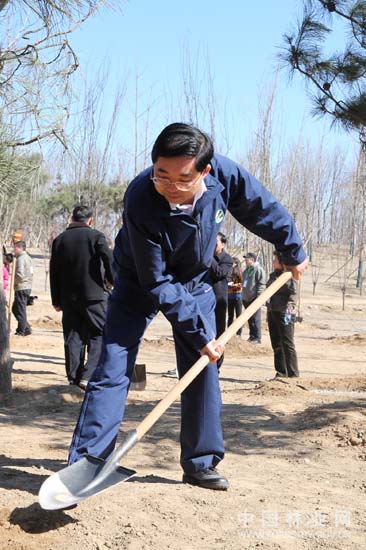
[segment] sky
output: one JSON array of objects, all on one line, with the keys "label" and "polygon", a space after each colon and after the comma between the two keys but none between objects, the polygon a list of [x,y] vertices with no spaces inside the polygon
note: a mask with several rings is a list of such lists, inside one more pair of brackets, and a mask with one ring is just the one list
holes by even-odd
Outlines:
[{"label": "sky", "polygon": [[[227,0],[220,2],[213,0],[131,0],[121,1],[119,10],[103,9],[72,35],[72,43],[80,59],[82,77],[91,82],[102,64],[109,66],[107,90],[104,102],[107,113],[111,106],[113,94],[118,82],[122,82],[125,87],[125,111],[119,123],[119,132],[128,149],[132,149],[133,120],[136,76],[138,74],[138,109],[140,116],[140,142],[142,142],[144,111],[149,110],[149,142],[168,123],[182,119],[182,83],[183,67],[191,66],[192,81],[200,93],[204,107],[198,115],[198,126],[209,131],[207,88],[208,81],[212,84],[215,100],[215,114],[220,128],[217,139],[221,146],[225,143],[225,155],[238,156],[252,138],[258,121],[258,106],[270,92],[276,81],[275,140],[297,140],[300,134],[315,145],[324,139],[330,148],[338,145],[351,152],[357,141],[330,126],[329,121],[316,119],[311,116],[311,105],[304,82],[298,74],[291,81],[288,70],[278,70],[278,56],[282,43],[282,35],[293,27],[302,10],[302,0],[264,0],[257,2],[246,0]],[[343,35],[339,33],[340,47]]]}]

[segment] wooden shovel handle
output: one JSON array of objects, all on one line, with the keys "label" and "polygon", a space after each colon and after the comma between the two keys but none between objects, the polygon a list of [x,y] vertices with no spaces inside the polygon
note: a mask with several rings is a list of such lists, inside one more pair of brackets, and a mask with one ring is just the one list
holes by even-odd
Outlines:
[{"label": "wooden shovel handle", "polygon": [[[141,439],[147,431],[151,428],[167,409],[181,394],[206,366],[209,362],[209,356],[203,355],[187,372],[168,393],[154,408],[142,422],[136,427],[137,441]],[[226,330],[217,340],[217,344],[225,345],[231,338],[260,307],[288,281],[292,278],[291,272],[285,272],[279,277],[255,300],[251,304]]]}]

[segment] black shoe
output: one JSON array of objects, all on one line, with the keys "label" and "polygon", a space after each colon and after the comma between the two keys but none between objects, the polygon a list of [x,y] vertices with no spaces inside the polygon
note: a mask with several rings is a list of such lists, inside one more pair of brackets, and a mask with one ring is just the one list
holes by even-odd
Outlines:
[{"label": "black shoe", "polygon": [[210,467],[210,468],[196,472],[190,473],[184,473],[182,479],[183,483],[185,483],[204,488],[216,490],[226,490],[229,488],[229,484],[228,480],[217,471],[214,467]]},{"label": "black shoe", "polygon": [[30,327],[25,330],[24,335],[27,336],[32,334],[32,331]]}]

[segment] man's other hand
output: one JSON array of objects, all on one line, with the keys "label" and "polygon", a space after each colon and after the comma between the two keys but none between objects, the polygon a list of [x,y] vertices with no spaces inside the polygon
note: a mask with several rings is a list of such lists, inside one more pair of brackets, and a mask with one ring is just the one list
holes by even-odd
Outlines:
[{"label": "man's other hand", "polygon": [[302,263],[297,265],[291,266],[285,265],[285,269],[289,271],[291,271],[293,279],[298,280],[300,280],[301,277],[306,270],[307,270],[309,262],[308,258],[306,258]]},{"label": "man's other hand", "polygon": [[200,350],[201,355],[208,355],[210,359],[210,363],[213,363],[217,361],[222,355],[224,351],[224,346],[220,345],[216,343],[216,340],[211,340],[209,343]]}]

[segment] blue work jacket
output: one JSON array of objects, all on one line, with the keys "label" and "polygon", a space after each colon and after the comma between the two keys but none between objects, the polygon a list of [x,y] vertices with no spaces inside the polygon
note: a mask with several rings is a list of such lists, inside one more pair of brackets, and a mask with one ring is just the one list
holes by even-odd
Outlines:
[{"label": "blue work jacket", "polygon": [[293,220],[286,209],[246,170],[226,157],[215,155],[211,162],[212,169],[204,179],[207,190],[197,202],[192,215],[170,208],[169,204],[155,189],[150,177],[152,168],[146,169],[131,182],[126,192],[124,202],[123,226],[116,238],[114,253],[116,273],[115,290],[117,294],[124,281],[135,281],[141,289],[148,292],[157,309],[161,310],[174,327],[196,349],[200,351],[213,337],[194,297],[195,292],[210,292],[209,270],[216,246],[216,237],[227,209],[245,227],[262,238],[274,244],[275,248],[283,253],[283,261],[289,265],[296,265],[305,260],[306,256]]}]

